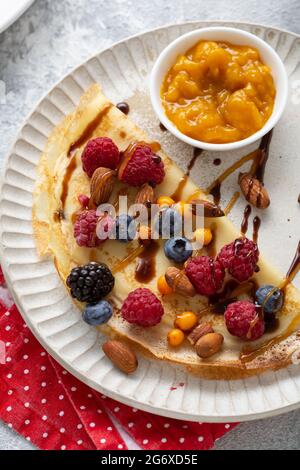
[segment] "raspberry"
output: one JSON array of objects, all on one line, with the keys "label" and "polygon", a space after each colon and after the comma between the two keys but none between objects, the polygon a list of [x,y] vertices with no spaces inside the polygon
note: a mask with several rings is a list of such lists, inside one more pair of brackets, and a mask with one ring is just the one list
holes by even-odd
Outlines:
[{"label": "raspberry", "polygon": [[99,240],[99,244],[102,241],[106,241],[110,236],[112,232],[115,222],[114,220],[109,214],[105,213],[99,213],[98,215],[98,219],[96,231],[96,234]]},{"label": "raspberry", "polygon": [[229,332],[234,336],[242,338],[246,340],[255,340],[259,338],[264,334],[265,328],[264,320],[259,316],[258,307],[253,303],[249,301],[238,301],[233,303],[228,306],[225,312],[225,320],[226,326]]},{"label": "raspberry", "polygon": [[125,151],[118,175],[120,180],[132,186],[141,186],[146,183],[154,185],[160,184],[163,180],[165,175],[163,160],[151,150],[150,146],[144,145],[139,145],[133,150],[131,146]]},{"label": "raspberry", "polygon": [[82,154],[82,163],[83,169],[90,178],[96,169],[100,167],[108,168],[113,170],[117,168],[120,158],[120,154],[118,149],[114,142],[108,137],[101,138],[96,138],[89,141],[85,147]]},{"label": "raspberry", "polygon": [[78,196],[78,200],[82,207],[84,208],[88,208],[90,202],[90,198],[87,196],[83,194],[81,194]]},{"label": "raspberry", "polygon": [[121,311],[123,319],[131,323],[146,327],[155,325],[159,323],[164,313],[163,306],[159,300],[149,289],[145,288],[137,288],[129,294],[123,304]]},{"label": "raspberry", "polygon": [[214,260],[214,259],[207,256],[198,256],[189,260],[185,268],[186,275],[194,286],[196,290],[199,294],[209,296],[214,295],[217,291],[221,289],[223,282],[225,274],[223,267],[218,260]]},{"label": "raspberry", "polygon": [[246,238],[240,238],[223,247],[217,258],[224,268],[228,270],[231,275],[239,282],[243,282],[249,279],[254,273],[259,257],[259,251],[257,245],[252,241]]},{"label": "raspberry", "polygon": [[95,210],[85,210],[80,213],[74,225],[74,236],[78,245],[82,247],[94,247],[99,245],[101,241],[98,238],[96,234],[96,230],[98,219],[98,217]]}]

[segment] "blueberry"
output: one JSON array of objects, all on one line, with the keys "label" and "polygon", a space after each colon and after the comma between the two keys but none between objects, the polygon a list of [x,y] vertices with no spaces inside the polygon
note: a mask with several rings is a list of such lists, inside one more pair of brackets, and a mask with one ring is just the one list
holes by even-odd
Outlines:
[{"label": "blueberry", "polygon": [[90,325],[96,326],[107,322],[111,317],[113,313],[113,309],[109,302],[105,300],[102,300],[97,303],[89,304],[86,307],[83,312],[83,320]]},{"label": "blueberry", "polygon": [[135,238],[136,232],[136,224],[133,218],[133,217],[130,216],[126,214],[122,214],[116,217],[115,226],[115,235],[116,239],[122,242],[126,242],[131,241]]},{"label": "blueberry", "polygon": [[177,263],[183,263],[192,255],[193,251],[191,243],[186,239],[182,237],[177,237],[169,239],[165,244],[164,249],[165,256]]},{"label": "blueberry", "polygon": [[278,288],[271,285],[264,285],[259,288],[256,292],[256,299],[259,304],[263,307],[265,312],[269,314],[276,313],[282,308],[284,300],[283,292]]},{"label": "blueberry", "polygon": [[169,239],[171,237],[178,235],[182,232],[182,217],[179,212],[171,208],[160,210],[156,217],[155,224],[155,232],[159,234],[159,236],[165,239]]}]

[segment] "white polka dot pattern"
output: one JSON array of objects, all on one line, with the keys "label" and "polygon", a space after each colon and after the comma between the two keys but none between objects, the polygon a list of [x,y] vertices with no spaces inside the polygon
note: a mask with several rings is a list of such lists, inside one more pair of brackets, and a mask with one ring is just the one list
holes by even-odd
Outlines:
[{"label": "white polka dot pattern", "polygon": [[[6,330],[7,339],[13,349],[17,343],[20,349],[17,355],[23,359],[20,361],[12,359],[3,374],[3,380],[7,385],[7,402],[4,410],[0,410],[0,417],[23,434],[25,438],[42,448],[67,450],[76,449],[126,449],[126,445],[120,436],[107,413],[111,413],[121,425],[142,448],[170,449],[209,448],[214,444],[214,433],[221,436],[229,428],[229,424],[217,425],[200,425],[196,423],[189,424],[174,420],[161,418],[118,403],[96,393],[92,393],[87,386],[81,383],[65,371],[45,352],[34,338],[29,336],[29,342],[15,342],[19,335],[15,327],[20,316],[14,307],[8,316],[14,328]],[[0,329],[3,316],[7,320],[7,315],[2,316],[0,303]],[[23,368],[22,361],[26,361],[27,367]],[[30,386],[26,382],[29,376],[31,380]],[[30,401],[23,398],[30,397]]]}]

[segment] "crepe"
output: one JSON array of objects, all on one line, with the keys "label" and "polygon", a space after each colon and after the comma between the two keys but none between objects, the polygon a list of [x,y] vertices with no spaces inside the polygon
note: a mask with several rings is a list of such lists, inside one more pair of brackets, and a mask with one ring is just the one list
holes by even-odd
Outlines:
[{"label": "crepe", "polygon": [[[135,276],[136,261],[134,258],[115,274],[115,286],[108,298],[114,306],[114,315],[106,325],[100,328],[106,335],[130,342],[133,347],[154,358],[184,365],[192,372],[206,378],[221,379],[235,379],[257,374],[270,369],[277,369],[291,364],[291,356],[300,346],[300,334],[296,332],[300,325],[300,294],[291,283],[286,287],[285,302],[280,314],[280,323],[275,332],[265,334],[259,340],[248,343],[229,334],[224,324],[223,316],[204,312],[201,319],[212,321],[215,331],[224,335],[224,345],[220,352],[208,359],[200,359],[187,340],[180,347],[172,348],[167,343],[167,333],[173,325],[176,312],[185,311],[201,312],[208,304],[207,298],[199,295],[190,298],[175,294],[162,298],[157,288],[157,277],[163,274],[171,264],[164,254],[161,241],[156,257],[156,276],[148,283],[144,285],[136,281]],[[62,123],[56,127],[50,136],[44,152],[39,161],[33,207],[33,226],[38,252],[41,257],[51,256],[63,283],[73,267],[93,261],[104,262],[113,270],[137,247],[137,240],[126,245],[110,239],[96,248],[82,248],[77,245],[73,235],[74,216],[80,207],[78,200],[78,194],[89,194],[90,182],[81,165],[81,153],[89,138],[100,136],[111,137],[121,151],[125,151],[129,144],[135,141],[151,142],[145,133],[111,103],[103,94],[99,85],[94,84],[83,96],[76,110],[64,119]],[[121,319],[120,310],[122,303],[129,293],[137,287],[148,287],[162,300],[165,312],[161,323],[155,327],[145,328],[129,324]],[[155,188],[156,196],[173,194],[183,176],[183,171],[162,151],[157,152],[164,161],[166,176],[163,183]],[[216,252],[226,244],[231,242],[240,235],[227,217],[213,219]],[[266,284],[279,285],[284,278],[260,256],[259,266],[260,270],[253,278],[258,285]],[[118,182],[115,186],[110,201],[115,201],[120,191],[126,191],[130,202],[134,201],[137,190]],[[188,178],[183,190],[182,199],[187,200],[194,194],[201,194],[199,188]],[[246,346],[255,352],[245,360],[241,360],[241,352]],[[84,308],[82,304],[77,303],[79,307]]]}]

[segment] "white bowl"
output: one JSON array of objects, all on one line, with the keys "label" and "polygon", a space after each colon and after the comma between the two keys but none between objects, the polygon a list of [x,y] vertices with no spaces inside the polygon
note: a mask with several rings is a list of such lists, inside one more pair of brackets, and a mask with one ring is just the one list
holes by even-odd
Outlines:
[{"label": "white bowl", "polygon": [[[155,63],[150,76],[150,95],[153,107],[161,122],[171,133],[181,140],[191,145],[205,150],[218,151],[226,151],[240,148],[248,145],[256,141],[261,138],[276,125],[284,110],[287,101],[288,91],[288,77],[283,63],[275,50],[264,41],[258,37],[248,32],[238,29],[219,26],[198,29],[181,36],[167,46],[161,53]],[[199,40],[207,40],[224,41],[239,45],[247,45],[252,46],[258,49],[263,62],[270,67],[276,88],[276,97],[273,112],[266,124],[257,132],[245,139],[230,143],[223,144],[209,143],[190,138],[178,130],[165,114],[160,95],[160,91],[163,80],[170,67],[174,64],[178,55],[184,53],[196,44]]]}]

